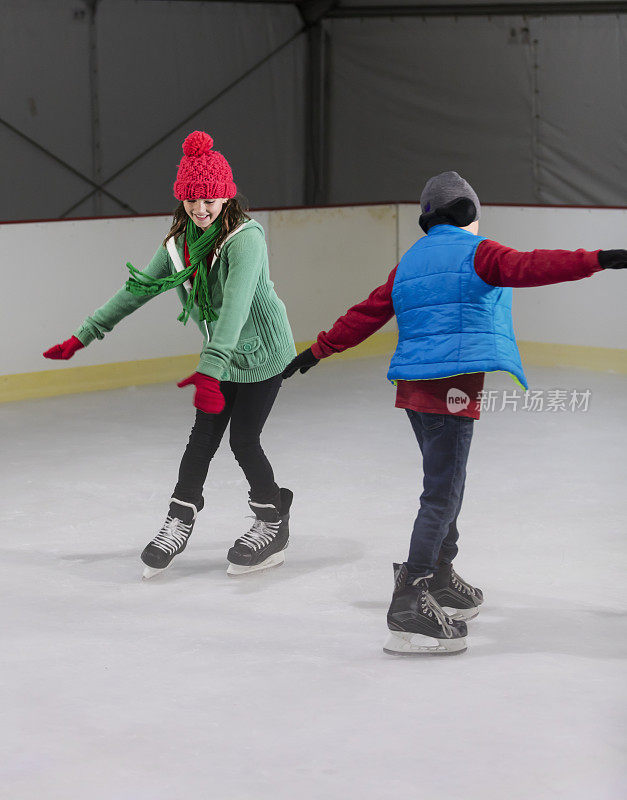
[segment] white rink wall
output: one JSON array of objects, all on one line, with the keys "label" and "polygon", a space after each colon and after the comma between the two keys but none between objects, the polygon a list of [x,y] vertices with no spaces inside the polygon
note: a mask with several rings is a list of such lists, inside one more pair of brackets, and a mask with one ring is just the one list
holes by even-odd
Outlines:
[{"label": "white rink wall", "polygon": [[[168,229],[170,216],[0,224],[0,241],[5,276],[20,275],[3,293],[0,333],[3,343],[0,373],[5,375],[57,369],[63,364],[41,358],[42,350],[70,336],[84,318],[122,286],[127,277],[126,260],[141,268],[149,261]],[[417,224],[418,206],[401,204],[250,212],[265,228],[269,247],[271,275],[281,298],[286,302],[296,341],[308,341],[385,279],[402,254],[421,233]],[[535,289],[518,289],[514,295],[514,317],[518,340],[612,348],[627,347],[626,275],[608,271],[588,280]],[[483,206],[480,234],[521,250],[540,248],[627,248],[627,209],[608,209]],[[173,292],[155,299],[123,322],[101,342],[94,342],[71,366],[84,366],[195,353],[200,348],[200,334],[193,324],[184,327],[175,320],[181,308]]]}]

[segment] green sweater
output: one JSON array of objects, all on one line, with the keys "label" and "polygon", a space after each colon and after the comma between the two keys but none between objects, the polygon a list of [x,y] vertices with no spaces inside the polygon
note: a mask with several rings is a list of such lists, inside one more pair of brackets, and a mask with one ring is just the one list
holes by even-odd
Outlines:
[{"label": "green sweater", "polygon": [[[284,303],[277,296],[269,274],[267,250],[263,228],[254,219],[244,223],[223,245],[213,265],[212,305],[219,318],[210,324],[199,320],[197,305],[191,315],[203,334],[204,342],[197,371],[220,380],[239,382],[259,382],[278,375],[297,354]],[[74,335],[85,345],[102,338],[121,320],[146,303],[151,297],[133,295],[123,288],[84,321]],[[163,244],[157,251],[144,272],[153,277],[162,278],[175,273],[176,269],[166,248]],[[184,264],[184,236],[180,236],[175,246]],[[175,288],[183,305],[187,297],[187,288],[183,285]]]}]

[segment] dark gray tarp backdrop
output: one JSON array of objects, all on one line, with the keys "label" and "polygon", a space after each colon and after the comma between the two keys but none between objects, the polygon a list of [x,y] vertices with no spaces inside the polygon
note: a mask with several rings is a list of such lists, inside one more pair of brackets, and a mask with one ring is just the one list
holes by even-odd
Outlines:
[{"label": "dark gray tarp backdrop", "polygon": [[[446,169],[457,169],[474,184],[484,202],[627,205],[627,14],[349,19],[325,19],[327,76],[326,157],[322,178],[326,203],[346,203],[414,200],[427,176]],[[89,178],[103,181],[301,29],[303,23],[295,5],[100,0],[93,27],[83,1],[3,0],[0,23],[1,72],[0,117]],[[139,213],[164,212],[173,206],[171,190],[183,135],[197,128],[208,130],[233,166],[238,185],[255,207],[302,205],[305,201],[305,152],[307,41],[303,34],[109,184],[106,188]],[[123,207],[105,196],[76,204],[91,187],[1,124],[0,219],[58,218],[72,208],[70,216],[125,214]],[[94,137],[101,146],[94,160]]]},{"label": "dark gray tarp backdrop", "polygon": [[[101,0],[96,16],[99,116],[103,180],[112,174],[300,29],[303,21],[292,5],[277,6],[187,2],[134,2],[130,0]],[[254,205],[297,205],[303,202],[304,141],[303,77],[305,40],[301,37],[106,187],[141,213],[169,211],[176,203],[171,193],[184,135],[195,129],[207,130],[233,167],[237,184]],[[79,170],[92,176],[88,16],[79,14],[85,7],[81,0],[2,0],[0,31],[3,88],[0,98],[0,116]],[[0,124],[2,160],[0,219],[55,218],[88,192],[91,188]],[[100,211],[104,215],[125,213],[115,202],[103,198]],[[75,209],[71,216],[90,216],[96,212],[92,199]]]},{"label": "dark gray tarp backdrop", "polygon": [[352,202],[372,198],[413,200],[427,176],[451,168],[466,175],[486,202],[627,205],[627,16],[600,16],[463,18],[335,20],[331,22],[331,122],[329,144],[329,194],[336,202]]}]

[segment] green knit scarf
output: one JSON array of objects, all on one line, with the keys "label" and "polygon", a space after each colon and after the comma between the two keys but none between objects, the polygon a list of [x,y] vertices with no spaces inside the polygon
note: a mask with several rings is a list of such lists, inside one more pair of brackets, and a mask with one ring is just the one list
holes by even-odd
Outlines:
[{"label": "green knit scarf", "polygon": [[200,319],[210,322],[215,321],[218,317],[211,305],[211,284],[209,280],[209,269],[210,265],[203,263],[213,249],[221,230],[221,215],[203,232],[188,218],[186,229],[186,240],[191,265],[183,270],[165,278],[153,278],[135,268],[129,261],[126,266],[131,274],[125,285],[126,290],[137,296],[155,296],[182,284],[196,272],[187,300],[178,320],[186,324],[195,302],[198,306]]}]

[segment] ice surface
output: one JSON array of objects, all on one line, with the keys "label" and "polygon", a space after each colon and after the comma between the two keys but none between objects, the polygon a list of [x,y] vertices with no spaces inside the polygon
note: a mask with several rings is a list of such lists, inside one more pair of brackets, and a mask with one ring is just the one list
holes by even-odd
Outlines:
[{"label": "ice surface", "polygon": [[[505,412],[485,414],[474,430],[457,571],[485,591],[486,603],[477,619],[469,623],[469,652],[455,658],[401,659],[382,654],[394,560],[404,560],[420,488],[419,455],[406,415],[393,407],[394,390],[385,380],[386,359],[330,361],[285,383],[263,438],[280,483],[295,490],[291,541],[284,567],[234,580],[226,577],[226,550],[248,526],[245,482],[225,442],[210,472],[204,509],[187,550],[166,573],[142,584],[139,552],[161,525],[192,418],[191,393],[164,385],[25,402],[1,407],[2,435],[2,668],[0,795],[8,800],[258,800],[430,798],[493,800],[625,798],[625,621],[627,380],[620,376],[569,370],[529,369],[533,388],[592,390],[588,412]],[[515,388],[505,379],[491,379],[491,387]]]}]

